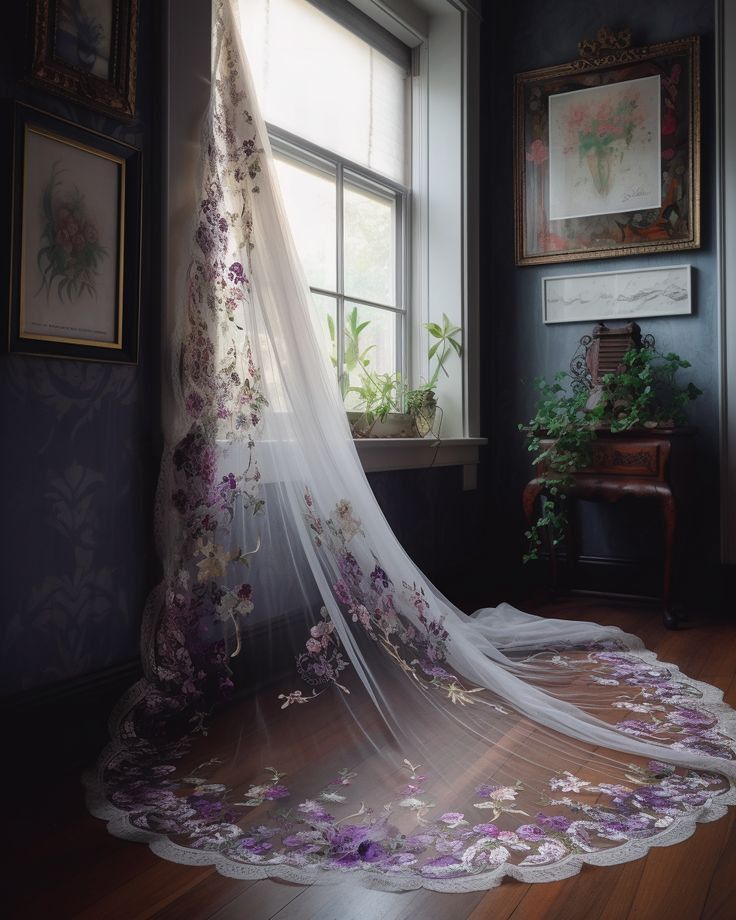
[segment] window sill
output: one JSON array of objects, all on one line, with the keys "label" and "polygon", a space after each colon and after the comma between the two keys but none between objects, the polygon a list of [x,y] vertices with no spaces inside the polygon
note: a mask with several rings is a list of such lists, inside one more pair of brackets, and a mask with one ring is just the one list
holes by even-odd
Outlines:
[{"label": "window sill", "polygon": [[366,473],[383,471],[437,467],[460,466],[464,467],[464,488],[474,488],[475,468],[478,462],[479,448],[487,444],[487,438],[444,438],[438,442],[431,438],[371,438],[355,439],[354,442]]}]

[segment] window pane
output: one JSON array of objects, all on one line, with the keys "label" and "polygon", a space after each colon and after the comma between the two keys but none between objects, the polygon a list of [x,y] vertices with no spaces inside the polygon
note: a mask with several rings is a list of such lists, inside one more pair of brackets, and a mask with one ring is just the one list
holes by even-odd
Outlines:
[{"label": "window pane", "polygon": [[330,356],[333,366],[337,367],[336,320],[337,315],[336,306],[336,298],[312,292],[312,299],[313,304],[312,317],[320,341],[326,354]]},{"label": "window pane", "polygon": [[344,186],[344,232],[345,294],[396,306],[395,261],[396,242],[395,233],[396,200],[370,192],[346,182]]},{"label": "window pane", "polygon": [[334,290],[336,286],[336,191],[335,178],[327,173],[281,156],[275,156],[277,172],[286,210],[294,241],[310,286]]},{"label": "window pane", "polygon": [[[345,393],[348,385],[351,387],[380,386],[382,375],[397,373],[397,315],[389,311],[353,304],[347,301],[345,305],[344,350],[345,357],[344,370],[346,376]],[[348,392],[345,399],[347,408],[359,408],[360,395]]]},{"label": "window pane", "polygon": [[403,68],[304,0],[240,0],[241,26],[261,108],[266,121],[401,182],[405,174],[406,98],[408,75]]}]

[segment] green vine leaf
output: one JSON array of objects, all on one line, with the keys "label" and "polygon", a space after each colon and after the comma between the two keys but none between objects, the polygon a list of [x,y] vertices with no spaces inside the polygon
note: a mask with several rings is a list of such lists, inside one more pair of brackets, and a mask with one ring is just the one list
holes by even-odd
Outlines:
[{"label": "green vine leaf", "polygon": [[[663,355],[648,347],[630,350],[624,355],[620,372],[603,375],[596,401],[591,405],[591,391],[565,372],[558,372],[551,383],[539,377],[533,382],[540,395],[535,415],[526,423],[517,426],[528,435],[527,450],[532,454],[531,463],[538,472],[537,478],[543,488],[539,519],[524,533],[528,546],[523,563],[539,559],[544,534],[552,547],[562,542],[569,525],[565,506],[566,492],[573,480],[572,475],[591,464],[593,442],[599,429],[620,432],[642,427],[684,426],[687,422],[685,409],[688,403],[703,393],[692,381],[682,388],[676,380],[677,371],[691,367],[689,362],[672,352]],[[543,440],[552,442],[543,446]]]}]

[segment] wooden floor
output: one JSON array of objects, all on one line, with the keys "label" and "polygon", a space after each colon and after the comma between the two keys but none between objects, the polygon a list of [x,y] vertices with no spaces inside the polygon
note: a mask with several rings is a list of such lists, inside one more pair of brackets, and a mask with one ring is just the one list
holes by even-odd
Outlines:
[{"label": "wooden floor", "polygon": [[[4,800],[14,799],[22,817],[22,825],[2,835],[12,851],[4,861],[2,904],[11,904],[9,916],[21,920],[81,918],[85,920],[256,920],[412,920],[506,920],[696,920],[731,920],[736,917],[736,808],[719,821],[700,825],[691,839],[672,847],[656,848],[644,859],[611,868],[585,867],[578,876],[561,882],[531,885],[508,881],[489,893],[439,894],[426,891],[391,894],[362,889],[352,884],[306,887],[270,881],[245,882],[224,878],[213,869],[174,865],[153,855],[146,846],[110,838],[101,822],[86,814],[77,776],[48,777],[48,782],[24,800],[12,788],[4,788]],[[736,707],[736,622],[699,622],[693,629],[667,632],[654,608],[619,604],[588,598],[575,598],[544,606],[537,612],[614,624],[641,636],[663,659],[678,664],[686,673],[724,689],[727,701]]]}]

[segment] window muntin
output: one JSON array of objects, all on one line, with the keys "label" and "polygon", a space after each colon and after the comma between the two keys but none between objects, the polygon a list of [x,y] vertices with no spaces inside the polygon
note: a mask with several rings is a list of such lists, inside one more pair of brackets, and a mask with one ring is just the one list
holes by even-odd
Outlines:
[{"label": "window muntin", "polygon": [[[287,217],[312,292],[315,324],[337,373],[348,409],[361,402],[356,390],[370,376],[389,374],[409,378],[407,341],[409,189],[406,183],[411,155],[409,49],[390,36],[395,47],[388,47],[382,29],[370,20],[361,29],[375,44],[351,31],[304,0],[241,0],[242,29],[261,107],[268,126]],[[347,3],[335,15],[363,16]]]},{"label": "window muntin", "polygon": [[[371,175],[323,150],[316,151],[304,141],[282,138],[276,128],[271,128],[274,157],[286,211],[312,292],[315,324],[338,375],[347,408],[355,408],[361,401],[356,389],[370,376],[401,373],[406,375],[407,297],[405,264],[408,191]],[[328,239],[334,234],[331,252]]]}]

